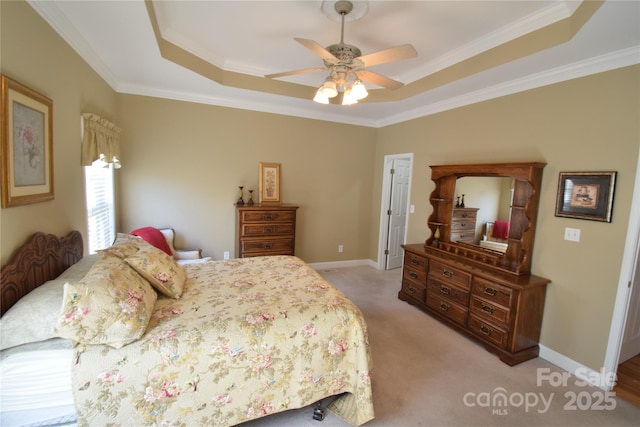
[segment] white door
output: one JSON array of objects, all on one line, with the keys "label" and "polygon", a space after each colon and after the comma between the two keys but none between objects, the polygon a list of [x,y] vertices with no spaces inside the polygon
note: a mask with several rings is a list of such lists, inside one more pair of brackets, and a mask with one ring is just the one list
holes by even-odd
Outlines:
[{"label": "white door", "polygon": [[388,218],[388,235],[386,253],[386,259],[385,270],[393,269],[401,267],[403,263],[403,251],[401,247],[404,243],[407,220],[407,211],[409,184],[411,171],[410,170],[410,161],[406,159],[394,159],[391,171],[391,188],[389,204],[389,208],[387,212]]},{"label": "white door", "polygon": [[640,256],[636,255],[636,263],[633,275],[631,294],[629,302],[627,320],[626,318],[624,337],[620,352],[620,356],[619,363],[622,363],[640,353],[640,266]]}]

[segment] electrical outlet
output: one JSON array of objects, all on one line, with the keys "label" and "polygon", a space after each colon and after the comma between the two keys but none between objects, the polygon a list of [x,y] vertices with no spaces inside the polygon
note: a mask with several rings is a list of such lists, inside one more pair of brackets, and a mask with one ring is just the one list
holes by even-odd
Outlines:
[{"label": "electrical outlet", "polygon": [[565,230],[564,239],[570,241],[579,242],[580,240],[580,229],[569,228],[565,228]]},{"label": "electrical outlet", "polygon": [[224,260],[229,260],[230,255],[229,251],[224,251],[223,256]]},{"label": "electrical outlet", "polygon": [[344,248],[343,249],[343,245],[339,245],[338,248],[338,252],[341,253],[342,253]]}]

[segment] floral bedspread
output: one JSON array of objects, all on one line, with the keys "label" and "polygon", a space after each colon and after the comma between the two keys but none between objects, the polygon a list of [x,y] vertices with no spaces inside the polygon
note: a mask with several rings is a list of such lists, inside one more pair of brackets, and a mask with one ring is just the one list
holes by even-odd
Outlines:
[{"label": "floral bedspread", "polygon": [[352,425],[363,424],[374,417],[370,377],[371,361],[365,321],[359,309],[345,296],[300,259],[288,256],[273,256],[209,262],[184,266],[188,276],[181,299],[158,297],[152,319],[144,336],[138,341],[117,349],[100,345],[77,347],[72,372],[77,417],[79,426],[110,425],[134,426],[151,425],[192,426],[196,425],[229,426],[278,412],[310,405],[325,397],[340,395],[328,408]]}]

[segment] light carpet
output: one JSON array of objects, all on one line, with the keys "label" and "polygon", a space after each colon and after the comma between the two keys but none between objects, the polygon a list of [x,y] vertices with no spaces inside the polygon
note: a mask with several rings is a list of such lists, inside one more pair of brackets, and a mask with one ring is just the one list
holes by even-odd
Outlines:
[{"label": "light carpet", "polygon": [[[353,301],[362,311],[367,322],[373,360],[372,383],[376,418],[364,425],[372,427],[464,426],[640,426],[640,408],[614,396],[608,396],[600,389],[586,384],[539,357],[510,368],[482,346],[447,327],[416,308],[397,298],[401,280],[401,269],[381,271],[365,265],[319,272]],[[323,422],[312,419],[314,406],[310,406],[245,423],[241,427],[349,427],[347,423],[328,411]]]}]

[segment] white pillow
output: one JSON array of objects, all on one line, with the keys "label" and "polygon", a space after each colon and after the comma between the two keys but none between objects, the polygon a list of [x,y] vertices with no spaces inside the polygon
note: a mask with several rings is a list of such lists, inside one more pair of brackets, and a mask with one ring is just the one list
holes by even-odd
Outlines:
[{"label": "white pillow", "polygon": [[0,318],[0,350],[24,344],[42,341],[58,336],[54,331],[64,293],[64,286],[67,281],[66,279],[54,279],[43,284],[23,297]]}]

